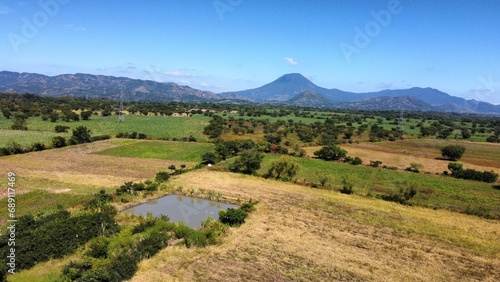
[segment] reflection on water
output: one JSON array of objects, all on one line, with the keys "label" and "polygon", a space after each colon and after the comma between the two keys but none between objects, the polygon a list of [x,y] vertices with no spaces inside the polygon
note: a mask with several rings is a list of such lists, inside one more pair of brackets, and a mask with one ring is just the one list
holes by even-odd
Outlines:
[{"label": "reflection on water", "polygon": [[226,210],[229,208],[237,208],[237,205],[229,204],[202,199],[179,195],[170,195],[150,201],[146,203],[123,210],[122,212],[127,213],[145,216],[150,213],[154,216],[167,215],[170,219],[171,222],[182,222],[186,225],[193,228],[198,228],[201,226],[201,222],[208,217],[212,217],[216,221],[219,217],[219,210]]}]

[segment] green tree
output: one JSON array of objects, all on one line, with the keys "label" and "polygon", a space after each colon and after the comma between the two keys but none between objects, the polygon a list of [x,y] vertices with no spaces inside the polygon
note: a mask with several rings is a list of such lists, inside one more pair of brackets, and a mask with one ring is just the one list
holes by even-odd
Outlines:
[{"label": "green tree", "polygon": [[27,130],[27,124],[26,119],[27,119],[26,115],[22,114],[16,114],[14,118],[13,123],[11,127],[14,130]]},{"label": "green tree", "polygon": [[461,130],[462,138],[465,139],[469,139],[472,135],[470,131],[468,130],[470,129],[464,128]]},{"label": "green tree", "polygon": [[83,121],[84,120],[89,120],[92,114],[92,111],[82,111],[80,114],[80,115]]},{"label": "green tree", "polygon": [[210,164],[212,165],[217,163],[221,160],[220,159],[219,155],[214,152],[207,152],[202,155],[202,163],[207,165]]},{"label": "green tree", "polygon": [[164,171],[161,171],[157,173],[155,179],[156,182],[161,183],[168,181],[170,177],[170,174],[168,172]]},{"label": "green tree", "polygon": [[347,153],[346,151],[339,147],[335,145],[326,145],[319,150],[313,153],[319,158],[328,161],[333,160],[340,160],[346,157]]},{"label": "green tree", "polygon": [[270,168],[266,174],[266,178],[268,177],[272,177],[278,180],[286,181],[290,181],[296,174],[299,169],[299,165],[294,158],[287,156],[282,156],[278,159],[274,160]]},{"label": "green tree", "polygon": [[2,110],[1,108],[1,111],[3,115],[6,119],[10,119],[12,116],[12,115],[11,111],[7,108],[3,108]]},{"label": "green tree", "polygon": [[452,175],[456,175],[462,171],[463,169],[463,164],[456,162],[451,162],[448,164],[448,168],[452,173]]},{"label": "green tree", "polygon": [[50,121],[52,122],[56,122],[60,117],[58,113],[56,112],[51,112],[49,115]]},{"label": "green tree", "polygon": [[229,168],[230,171],[239,173],[248,174],[254,174],[260,169],[262,160],[263,160],[264,156],[259,153],[255,150],[245,150],[240,156]]},{"label": "green tree", "polygon": [[64,133],[69,132],[67,131],[71,128],[70,127],[61,125],[56,125],[54,130],[55,130],[56,133]]},{"label": "green tree", "polygon": [[342,180],[342,185],[343,185],[340,191],[341,193],[346,194],[353,194],[354,192],[353,188],[355,184],[355,178],[350,176],[344,176]]},{"label": "green tree", "polygon": [[450,145],[441,149],[442,156],[449,159],[453,161],[456,161],[460,159],[464,153],[466,149],[464,146],[458,145]]},{"label": "green tree", "polygon": [[67,144],[65,138],[60,136],[57,136],[52,138],[52,147],[55,148],[61,148],[67,146]]},{"label": "green tree", "polygon": [[70,139],[70,144],[75,145],[77,144],[90,143],[92,139],[91,138],[91,130],[83,126],[80,126],[75,129],[73,129],[72,134],[73,134],[71,138]]}]

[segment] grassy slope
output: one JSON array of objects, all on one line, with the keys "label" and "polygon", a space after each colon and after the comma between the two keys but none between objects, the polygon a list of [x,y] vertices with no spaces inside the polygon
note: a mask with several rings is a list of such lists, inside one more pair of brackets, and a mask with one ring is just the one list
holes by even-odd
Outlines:
[{"label": "grassy slope", "polygon": [[500,276],[500,248],[497,243],[500,227],[498,222],[446,211],[404,206],[354,195],[349,197],[336,192],[314,189],[242,175],[202,170],[180,176],[173,181],[173,185],[182,185],[186,188],[200,188],[211,189],[233,198],[261,200],[256,211],[241,228],[234,229],[221,245],[201,249],[167,248],[151,259],[141,262],[139,271],[132,281],[174,280],[185,281],[246,281],[250,280],[271,281],[314,281],[359,280],[397,281],[422,280],[426,281],[475,280],[498,280]]},{"label": "grassy slope", "polygon": [[[388,194],[392,192],[398,192],[400,188],[412,184],[416,186],[418,193],[412,200],[414,204],[436,208],[441,208],[463,212],[468,208],[473,210],[482,208],[486,209],[493,218],[500,218],[500,192],[492,188],[490,184],[473,181],[469,181],[431,175],[418,174],[401,171],[394,171],[363,166],[355,166],[338,162],[328,162],[316,159],[297,158],[300,168],[296,177],[299,181],[305,179],[310,182],[319,183],[319,174],[325,174],[329,176],[334,187],[340,188],[342,179],[346,176],[350,176],[355,182],[354,192],[359,195],[376,194],[380,192]],[[278,155],[266,155],[259,174],[264,174],[270,166],[273,160],[279,157]]]}]

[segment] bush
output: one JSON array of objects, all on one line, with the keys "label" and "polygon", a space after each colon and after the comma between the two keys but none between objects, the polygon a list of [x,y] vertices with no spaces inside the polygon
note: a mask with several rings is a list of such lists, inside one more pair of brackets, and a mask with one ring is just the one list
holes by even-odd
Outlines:
[{"label": "bush", "polygon": [[383,162],[376,160],[378,161],[370,161],[370,166],[373,167],[379,167],[382,163]]},{"label": "bush", "polygon": [[54,129],[56,133],[64,133],[69,132],[67,131],[71,128],[67,126],[57,125]]},{"label": "bush", "polygon": [[342,185],[343,185],[342,189],[340,191],[341,193],[346,194],[353,194],[354,192],[353,188],[354,186],[354,180],[350,178],[346,177],[344,177],[342,181]]},{"label": "bush", "polygon": [[36,151],[42,151],[46,149],[46,148],[45,144],[38,142],[36,142],[31,145],[31,151],[35,152]]},{"label": "bush", "polygon": [[259,153],[255,150],[246,150],[241,155],[229,168],[230,171],[239,173],[248,174],[255,174],[256,171],[260,169],[262,160],[263,160],[264,156]]},{"label": "bush", "polygon": [[150,233],[143,238],[137,245],[137,249],[141,258],[148,258],[154,255],[159,252],[162,248],[166,246],[168,238],[167,234],[155,230]]},{"label": "bush", "polygon": [[116,134],[116,138],[129,138],[129,133],[127,132],[121,132]]},{"label": "bush", "polygon": [[6,148],[7,153],[8,153],[7,155],[23,154],[26,151],[24,147],[23,147],[18,143],[14,141],[10,141],[12,142],[9,142]]},{"label": "bush", "polygon": [[383,200],[388,201],[396,202],[403,205],[407,205],[409,200],[410,200],[416,195],[417,191],[413,185],[411,185],[411,186],[405,189],[401,188],[400,189],[399,193],[392,193],[389,195],[383,195],[381,196]]},{"label": "bush", "polygon": [[[119,229],[111,215],[104,213],[92,213],[84,212],[74,216],[70,216],[69,211],[61,210],[51,215],[35,217],[30,215],[19,218],[17,224],[24,227],[16,231],[16,270],[28,269],[38,263],[57,258],[61,258],[66,255],[71,253],[91,239],[105,233],[110,234],[115,233]],[[8,247],[5,243],[0,245],[0,252],[2,255],[6,253]],[[7,238],[8,234],[1,235],[1,242],[8,242]]]},{"label": "bush", "polygon": [[82,111],[80,115],[83,121],[84,120],[89,120],[92,114],[92,111]]},{"label": "bush", "polygon": [[73,134],[71,138],[69,143],[72,145],[87,143],[88,143],[92,142],[91,135],[91,130],[83,126],[78,127],[72,131]]},{"label": "bush", "polygon": [[95,258],[107,258],[108,256],[108,252],[109,240],[103,237],[98,237],[94,239],[89,243],[88,249],[85,253],[85,255]]},{"label": "bush", "polygon": [[335,145],[328,145],[323,147],[319,150],[313,153],[319,158],[328,161],[333,160],[341,160],[346,157],[347,153],[346,151],[339,147]]},{"label": "bush", "polygon": [[170,174],[168,172],[164,171],[161,171],[157,173],[155,179],[156,182],[161,183],[168,181],[170,177]]},{"label": "bush", "polygon": [[495,183],[498,179],[498,174],[492,171],[485,171],[481,172],[474,169],[463,169],[463,164],[456,162],[451,162],[448,164],[448,168],[451,172],[451,175],[456,178],[461,179],[465,179],[469,180],[480,181],[488,183]]},{"label": "bush", "polygon": [[290,181],[296,174],[299,169],[299,165],[293,157],[283,156],[278,159],[274,160],[270,168],[264,177],[272,177],[278,180],[286,181]]},{"label": "bush", "polygon": [[227,212],[223,210],[219,211],[219,219],[222,223],[227,224],[230,226],[239,226],[244,223],[246,218],[249,214],[243,210],[238,208],[239,209],[228,208]]},{"label": "bush", "polygon": [[423,165],[418,163],[411,163],[409,168],[408,166],[405,170],[411,172],[418,173],[421,171],[419,170],[423,168]]},{"label": "bush", "polygon": [[463,164],[456,162],[450,162],[448,165],[448,169],[452,172],[452,176],[453,175],[463,170]]},{"label": "bush", "polygon": [[346,162],[352,165],[359,165],[363,163],[362,159],[358,157],[355,157],[353,158],[349,156],[347,156],[344,158],[344,162]]},{"label": "bush", "polygon": [[442,156],[445,158],[447,158],[453,161],[456,161],[460,159],[464,153],[466,149],[463,146],[459,145],[450,145],[441,149]]},{"label": "bush", "polygon": [[493,183],[497,181],[498,179],[498,174],[492,171],[485,171],[481,172],[474,169],[466,169],[453,174],[452,174],[455,178],[471,180],[478,181],[486,182],[487,183]]},{"label": "bush", "polygon": [[52,147],[55,148],[59,148],[66,147],[67,145],[65,137],[57,136],[52,138]]},{"label": "bush", "polygon": [[11,129],[16,130],[28,130],[26,121],[27,117],[25,114],[16,114],[14,118],[13,125],[12,123]]}]

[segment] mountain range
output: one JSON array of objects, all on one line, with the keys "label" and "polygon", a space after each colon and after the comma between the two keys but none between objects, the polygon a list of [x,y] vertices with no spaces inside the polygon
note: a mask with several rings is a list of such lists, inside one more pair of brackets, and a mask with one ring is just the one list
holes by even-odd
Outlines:
[{"label": "mountain range", "polygon": [[212,92],[195,89],[188,86],[182,86],[175,83],[166,83],[120,77],[86,74],[66,74],[54,76],[49,76],[33,73],[24,73],[0,71],[0,92],[31,93],[46,96],[71,96],[93,98],[123,99],[127,101],[189,101],[212,102],[267,103],[311,107],[361,109],[359,110],[394,110],[455,112],[489,114],[500,115],[500,106],[474,100],[468,100],[450,95],[436,89],[415,87],[410,89],[386,90],[376,92],[358,93],[349,92],[336,89],[328,89],[316,85],[299,73],[286,74],[270,83],[254,89],[216,94]]}]

